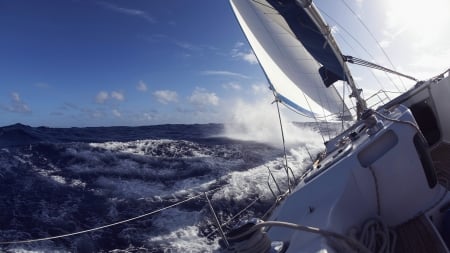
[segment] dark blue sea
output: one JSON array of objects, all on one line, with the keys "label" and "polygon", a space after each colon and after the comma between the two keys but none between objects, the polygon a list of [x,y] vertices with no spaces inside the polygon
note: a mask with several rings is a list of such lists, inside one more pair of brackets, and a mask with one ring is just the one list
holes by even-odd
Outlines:
[{"label": "dark blue sea", "polygon": [[[228,230],[238,219],[230,219],[252,203],[248,209],[236,217],[243,218],[263,215],[273,202],[274,197],[270,189],[278,191],[268,172],[270,168],[282,192],[287,188],[281,136],[277,145],[263,139],[235,138],[244,135],[248,129],[230,131],[225,124],[167,125],[131,127],[49,128],[17,124],[0,128],[0,252],[219,252],[217,227],[205,196],[207,195],[221,223],[228,223],[223,229]],[[288,145],[288,163],[295,175],[299,176],[310,158],[304,147],[313,153],[319,149],[318,140],[309,126],[297,126],[296,141]],[[102,227],[109,226],[102,229],[55,239],[23,243],[3,243],[54,237]],[[128,219],[133,220],[117,225],[107,226]],[[280,132],[268,132],[272,135],[280,136]],[[251,137],[256,130],[246,134]],[[305,132],[310,132],[310,137],[305,136]]]}]

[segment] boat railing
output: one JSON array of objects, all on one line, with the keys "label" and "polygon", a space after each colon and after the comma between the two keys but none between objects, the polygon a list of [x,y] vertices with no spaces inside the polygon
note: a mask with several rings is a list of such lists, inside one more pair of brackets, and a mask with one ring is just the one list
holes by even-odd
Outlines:
[{"label": "boat railing", "polygon": [[392,97],[398,95],[402,94],[402,92],[398,92],[383,90],[379,90],[367,98],[366,101],[370,108],[376,108],[385,104],[392,100]]},{"label": "boat railing", "polygon": [[[220,222],[215,210],[208,195],[211,195],[218,191],[222,190],[226,185],[202,192],[199,192],[184,199],[176,201],[175,203],[169,205],[134,217],[93,228],[52,236],[21,240],[0,241],[0,248],[3,246],[17,244],[27,244],[64,238],[78,236],[100,230],[102,230],[127,223],[129,223],[140,219],[147,218],[160,213],[168,209],[174,208],[188,202],[195,201],[204,200],[209,207],[215,224],[217,228],[204,237],[209,238],[218,233],[222,239],[226,240],[223,228],[233,222],[235,222],[246,212],[261,200],[261,197],[257,197],[246,206],[233,216],[224,222]],[[274,195],[274,203],[267,209],[262,217],[267,218],[278,204],[289,194],[289,191],[281,188],[279,184],[269,168],[269,177],[267,183],[271,189],[271,183],[276,184],[278,195],[272,188],[271,190]]]}]

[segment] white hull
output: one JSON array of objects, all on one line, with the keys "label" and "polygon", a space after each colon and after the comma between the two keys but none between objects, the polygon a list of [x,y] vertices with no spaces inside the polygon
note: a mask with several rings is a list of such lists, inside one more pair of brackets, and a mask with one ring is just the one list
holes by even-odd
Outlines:
[{"label": "white hull", "polygon": [[[260,1],[230,0],[237,18],[271,84],[277,99],[287,105],[296,104],[300,112],[307,112],[317,119],[321,108],[326,115],[347,111],[336,96],[335,87],[325,88],[329,84],[318,69],[316,61],[331,69],[335,58],[317,52],[315,46],[318,42],[325,41],[322,51],[329,45],[347,77],[339,80],[347,80],[357,101],[358,121],[344,132],[326,143],[326,151],[307,170],[294,190],[278,198],[277,205],[268,220],[263,222],[252,221],[237,227],[228,234],[228,251],[245,253],[262,252],[293,253],[306,252],[450,252],[445,243],[450,244],[450,172],[450,71],[424,82],[418,82],[415,87],[376,110],[366,110],[366,104],[359,95],[361,91],[352,83],[344,59],[322,19],[310,0],[283,1],[269,0]],[[315,32],[310,34],[306,27]],[[317,39],[317,33],[324,37]]]},{"label": "white hull", "polygon": [[[447,77],[422,83],[379,109],[373,114],[379,121],[362,120],[327,144],[327,155],[318,162],[311,166],[298,186],[275,210],[269,220],[280,221],[313,227],[347,236],[353,233],[357,234],[368,220],[377,218],[393,230],[399,231],[391,252],[407,252],[405,244],[411,244],[417,252],[449,252],[442,238],[442,220],[450,203],[449,182],[445,176],[450,174],[450,142],[450,104],[447,100],[450,96],[450,78],[447,71]],[[288,246],[285,253],[312,252],[339,252],[339,243],[324,235],[306,232],[284,227],[273,226],[266,232],[271,242],[279,241]],[[420,237],[429,236],[426,240],[435,247],[420,251],[413,243],[420,243],[415,239],[408,239],[408,234],[417,235],[420,231]],[[421,220],[417,232],[412,224],[414,220]]]}]

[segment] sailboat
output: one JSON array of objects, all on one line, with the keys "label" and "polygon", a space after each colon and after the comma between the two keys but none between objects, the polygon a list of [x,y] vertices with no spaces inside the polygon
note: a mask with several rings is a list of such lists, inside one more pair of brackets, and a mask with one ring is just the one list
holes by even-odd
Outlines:
[{"label": "sailboat", "polygon": [[[348,67],[348,63],[358,63],[394,73],[398,72],[357,58],[343,55],[328,26],[311,0],[230,0],[233,11],[267,78],[276,100],[299,113],[318,122],[338,120],[351,123],[349,127],[325,143],[325,148],[299,178],[293,179],[287,192],[278,196],[276,203],[267,217],[243,220],[227,233],[222,232],[222,245],[229,252],[275,252],[280,253],[325,252],[449,252],[450,235],[450,104],[447,100],[450,96],[450,70],[424,81],[417,81],[413,87],[390,101],[370,107],[361,95],[361,90],[356,86]],[[352,108],[347,105],[333,84],[339,80],[345,81],[351,90],[350,96],[357,104]]]}]

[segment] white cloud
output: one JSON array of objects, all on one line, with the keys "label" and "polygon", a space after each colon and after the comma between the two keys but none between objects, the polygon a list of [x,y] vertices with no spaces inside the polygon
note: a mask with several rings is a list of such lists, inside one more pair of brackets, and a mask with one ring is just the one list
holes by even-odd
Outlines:
[{"label": "white cloud", "polygon": [[104,113],[101,111],[97,110],[93,110],[91,111],[87,111],[87,112],[89,116],[89,117],[97,119],[100,118],[104,117]]},{"label": "white cloud", "polygon": [[244,46],[245,44],[242,42],[238,41],[237,43],[236,41],[234,48],[240,48]]},{"label": "white cloud", "polygon": [[14,102],[19,102],[21,101],[20,96],[18,93],[14,92],[12,94],[11,92],[11,97],[13,101]]},{"label": "white cloud", "polygon": [[142,80],[140,81],[139,82],[136,88],[138,91],[146,92],[148,88],[147,87],[146,82],[145,84]]},{"label": "white cloud", "polygon": [[146,12],[141,10],[121,7],[117,5],[111,3],[100,1],[96,3],[107,9],[120,13],[131,16],[133,16],[141,18],[151,23],[156,23],[156,22],[155,18]]},{"label": "white cloud", "polygon": [[189,98],[189,101],[193,104],[199,106],[205,106],[210,105],[217,106],[219,103],[219,97],[214,93],[207,92],[205,89],[198,88],[197,87]]},{"label": "white cloud", "polygon": [[179,47],[183,49],[192,50],[199,50],[200,48],[191,44],[191,43],[186,42],[182,41],[174,41],[175,44]]},{"label": "white cloud", "polygon": [[413,75],[420,79],[425,79],[436,75],[441,73],[450,67],[448,60],[450,57],[450,49],[442,50],[435,50],[423,51],[417,54],[415,57],[416,60],[410,64],[411,68],[414,70]]},{"label": "white cloud", "polygon": [[104,91],[100,91],[97,95],[96,98],[96,102],[100,104],[104,103],[109,97],[109,96],[108,92]]},{"label": "white cloud", "polygon": [[117,117],[121,117],[122,116],[120,112],[116,109],[113,109],[112,111],[113,115]]},{"label": "white cloud", "polygon": [[257,64],[258,62],[256,57],[252,50],[245,50],[241,47],[244,47],[245,44],[241,42],[237,42],[235,45],[235,46],[231,51],[231,56],[234,58],[238,58],[247,62],[251,64]]},{"label": "white cloud", "polygon": [[245,75],[239,73],[227,71],[221,70],[208,70],[200,72],[202,73],[200,74],[204,75],[214,75],[225,76],[229,76],[243,78],[248,79],[249,77]]},{"label": "white cloud", "polygon": [[150,113],[146,112],[142,114],[142,118],[148,121],[153,120],[155,117],[154,113]]},{"label": "white cloud", "polygon": [[115,99],[119,101],[123,101],[125,98],[123,93],[118,91],[112,91],[111,94],[111,98]]},{"label": "white cloud", "polygon": [[170,102],[177,102],[178,100],[178,95],[175,91],[167,90],[158,90],[153,93],[153,95],[160,103],[167,104]]},{"label": "white cloud", "polygon": [[447,12],[450,8],[450,1],[446,0],[431,0],[426,2],[415,0],[394,0],[396,1],[386,1],[383,12],[384,16],[381,20],[383,32],[383,36],[380,43],[382,47],[388,50],[389,56],[395,64],[395,68],[400,71],[420,79],[433,76],[448,67],[448,61],[445,63],[446,53],[450,39],[450,33],[436,31],[446,31],[450,21],[450,17]]},{"label": "white cloud", "polygon": [[269,91],[269,87],[268,89],[267,85],[259,84],[253,84],[251,87],[252,90],[254,94],[268,93],[267,92]]},{"label": "white cloud", "polygon": [[19,93],[15,92],[12,92],[11,95],[11,100],[10,104],[6,106],[2,106],[3,109],[10,112],[19,113],[31,113],[31,110],[26,103],[21,100]]},{"label": "white cloud", "polygon": [[242,52],[239,53],[235,56],[238,57],[239,57],[245,61],[251,64],[258,64],[258,61],[253,51],[251,51],[246,53]]},{"label": "white cloud", "polygon": [[125,98],[124,94],[121,92],[117,91],[113,91],[110,93],[109,93],[106,91],[100,91],[96,96],[95,101],[96,99],[96,103],[100,104],[104,104],[107,101],[111,99],[113,99],[119,101],[123,101]]},{"label": "white cloud", "polygon": [[359,8],[361,8],[361,7],[364,2],[364,0],[357,0],[355,1]]},{"label": "white cloud", "polygon": [[438,42],[449,33],[440,33],[436,31],[445,31],[450,21],[448,14],[448,10],[450,9],[450,2],[447,0],[429,0],[425,5],[423,1],[417,0],[397,0],[386,2],[386,12],[385,22],[387,34],[398,34],[402,33],[403,36],[408,38],[411,42],[425,43],[425,47],[431,46],[436,42]]},{"label": "white cloud", "polygon": [[226,83],[221,86],[226,89],[237,90],[235,91],[241,90],[241,88],[240,84],[232,82],[228,83]]}]

